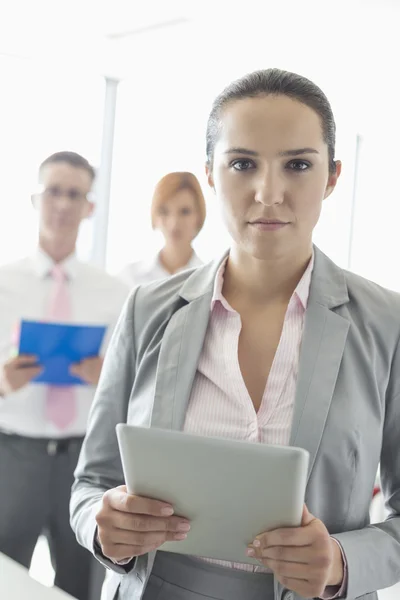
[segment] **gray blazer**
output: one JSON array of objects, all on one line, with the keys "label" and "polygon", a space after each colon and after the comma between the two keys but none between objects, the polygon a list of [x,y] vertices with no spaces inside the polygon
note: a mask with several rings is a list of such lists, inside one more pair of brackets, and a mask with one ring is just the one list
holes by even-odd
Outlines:
[{"label": "gray blazer", "polygon": [[[348,564],[348,600],[359,598],[373,600],[377,598],[375,591],[392,585],[400,580],[400,296],[362,278],[339,268],[315,247],[315,263],[305,321],[290,444],[305,448],[311,454],[306,500],[309,510],[324,522],[330,532],[342,544]],[[209,318],[214,279],[222,259],[197,269],[185,272],[163,282],[137,288],[127,302],[108,351],[89,422],[88,432],[77,469],[71,504],[71,522],[80,543],[92,552],[96,526],[95,517],[103,492],[124,483],[115,430],[119,422],[181,430]],[[121,582],[119,599],[139,599],[154,562],[154,553],[140,557],[125,569],[98,557],[115,571],[109,598],[113,596]],[[369,507],[379,462],[383,488],[390,515],[384,523],[369,525]],[[275,581],[275,600],[300,597],[289,594]]]}]

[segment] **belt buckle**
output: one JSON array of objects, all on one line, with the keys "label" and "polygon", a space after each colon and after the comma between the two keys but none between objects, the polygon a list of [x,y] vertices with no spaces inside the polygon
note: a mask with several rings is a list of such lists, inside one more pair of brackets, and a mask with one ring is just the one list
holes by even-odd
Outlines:
[{"label": "belt buckle", "polygon": [[54,440],[49,440],[47,444],[47,454],[50,456],[55,456],[57,453],[58,446],[58,442]]}]

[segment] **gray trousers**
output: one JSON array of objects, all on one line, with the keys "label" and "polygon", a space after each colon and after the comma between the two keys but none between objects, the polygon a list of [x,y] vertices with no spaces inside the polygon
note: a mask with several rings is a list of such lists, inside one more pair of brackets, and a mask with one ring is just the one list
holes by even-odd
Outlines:
[{"label": "gray trousers", "polygon": [[29,568],[36,543],[40,534],[44,533],[48,539],[53,567],[55,571],[55,585],[79,600],[91,600],[90,590],[93,578],[92,567],[96,562],[90,553],[78,544],[69,524],[69,503],[74,473],[82,443],[80,438],[57,441],[21,437],[0,432],[0,551],[21,564]]},{"label": "gray trousers", "polygon": [[212,565],[198,559],[165,552],[157,552],[153,569],[143,596],[143,600],[274,600],[274,585],[273,576],[269,574],[246,572]]}]

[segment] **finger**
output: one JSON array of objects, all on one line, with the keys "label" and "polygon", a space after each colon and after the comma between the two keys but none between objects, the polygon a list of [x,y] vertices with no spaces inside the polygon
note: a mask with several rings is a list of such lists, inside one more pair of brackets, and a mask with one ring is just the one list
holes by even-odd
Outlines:
[{"label": "finger", "polygon": [[294,528],[283,528],[268,532],[258,536],[251,545],[262,549],[274,546],[308,546],[312,544],[314,540],[314,532],[308,527],[298,527]]},{"label": "finger", "polygon": [[156,546],[140,546],[121,544],[103,544],[102,547],[102,551],[104,555],[114,561],[123,561],[135,558],[135,557],[147,554],[158,549],[160,545]]},{"label": "finger", "polygon": [[305,503],[303,506],[303,510],[302,517],[301,526],[304,527],[308,525],[313,521],[317,519],[309,512],[307,507]]},{"label": "finger", "polygon": [[129,531],[148,532],[174,532],[178,531],[183,532],[188,532],[190,529],[190,525],[187,520],[176,517],[167,518],[159,517],[150,517],[138,514],[129,514],[115,511],[113,518],[113,526],[116,528]]},{"label": "finger", "polygon": [[309,564],[315,560],[316,556],[315,549],[311,546],[294,547],[288,546],[278,546],[274,547],[269,547],[261,551],[261,555],[262,559],[278,560],[305,564]]},{"label": "finger", "polygon": [[281,577],[306,581],[309,581],[314,574],[309,565],[294,562],[290,562],[273,560],[262,560],[263,564],[267,566],[277,575]]},{"label": "finger", "polygon": [[77,365],[73,367],[70,367],[70,374],[86,382],[89,382],[90,377],[89,376],[86,366],[81,365]]},{"label": "finger", "polygon": [[172,516],[174,511],[170,504],[156,500],[144,498],[129,494],[125,491],[127,487],[123,486],[122,488],[117,488],[110,491],[113,493],[106,493],[104,497],[111,507],[122,512],[147,515],[152,516]]},{"label": "finger", "polygon": [[82,365],[80,364],[72,364],[69,369],[71,374],[75,375],[79,375],[82,371]]},{"label": "finger", "polygon": [[31,355],[23,355],[21,354],[14,358],[9,361],[8,364],[13,364],[16,368],[22,367],[25,365],[32,365],[37,363],[39,359],[37,356]]},{"label": "finger", "polygon": [[94,356],[96,357],[91,357],[86,359],[81,363],[85,363],[88,365],[98,365],[96,364],[102,362],[102,358],[98,356]]},{"label": "finger", "polygon": [[29,381],[37,376],[43,372],[43,369],[40,367],[28,367],[30,368],[25,368],[23,374],[23,378],[25,381]]}]

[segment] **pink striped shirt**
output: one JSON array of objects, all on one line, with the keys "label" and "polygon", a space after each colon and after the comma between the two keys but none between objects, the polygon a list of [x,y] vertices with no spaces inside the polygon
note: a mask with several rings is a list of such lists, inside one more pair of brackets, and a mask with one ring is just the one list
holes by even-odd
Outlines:
[{"label": "pink striped shirt", "polygon": [[[313,257],[297,286],[289,302],[278,347],[270,371],[259,410],[256,412],[244,382],[239,365],[238,354],[239,337],[241,329],[241,317],[228,303],[222,293],[226,261],[221,266],[215,280],[210,319],[192,390],[184,425],[184,431],[201,435],[224,437],[268,444],[289,445],[299,363],[299,355],[304,323],[304,317],[307,306],[314,261]],[[237,569],[261,572],[267,572],[266,568],[239,563],[203,559],[220,565]]]},{"label": "pink striped shirt", "polygon": [[[278,347],[273,361],[260,407],[257,414],[241,374],[238,358],[238,346],[241,327],[241,317],[228,303],[222,294],[226,261],[221,265],[215,280],[210,319],[192,390],[184,427],[185,431],[202,435],[225,437],[268,444],[288,445],[290,437],[298,369],[300,344],[302,337],[304,315],[308,299],[313,263],[312,259],[289,302]],[[266,571],[261,567],[254,567],[250,565],[213,561],[221,565],[244,570]]]}]

